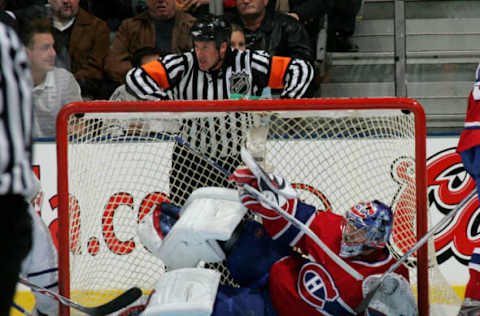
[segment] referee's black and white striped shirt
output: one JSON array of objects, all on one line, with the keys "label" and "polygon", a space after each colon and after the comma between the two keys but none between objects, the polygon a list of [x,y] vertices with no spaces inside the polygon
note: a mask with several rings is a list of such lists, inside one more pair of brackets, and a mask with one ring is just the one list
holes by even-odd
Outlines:
[{"label": "referee's black and white striped shirt", "polygon": [[0,195],[9,194],[19,194],[28,196],[33,193],[35,185],[31,168],[33,115],[32,106],[32,81],[27,56],[22,44],[13,30],[0,22],[0,149]]},{"label": "referee's black and white striped shirt", "polygon": [[228,52],[224,64],[219,71],[207,72],[200,70],[194,52],[188,52],[181,54],[168,55],[144,66],[128,71],[126,80],[127,89],[140,99],[151,100],[167,99],[182,100],[213,100],[228,99],[235,93],[246,97],[253,96],[259,96],[264,88],[268,86],[277,89],[282,89],[281,98],[301,98],[305,92],[314,75],[312,65],[307,61],[291,58],[270,56],[266,51],[239,51],[234,49]]},{"label": "referee's black and white striped shirt", "polygon": [[[128,90],[140,99],[149,100],[215,100],[228,99],[236,94],[242,97],[259,96],[265,87],[278,88],[283,89],[281,96],[285,98],[301,98],[305,92],[313,77],[313,68],[309,62],[303,60],[284,57],[273,57],[263,51],[239,51],[234,49],[227,51],[224,64],[218,71],[206,72],[199,69],[197,60],[194,52],[168,55],[141,67],[133,69],[127,73],[126,84]],[[238,154],[239,150],[240,139],[246,135],[246,131],[254,124],[255,118],[248,114],[232,113],[209,113],[209,117],[182,121],[181,135],[185,140],[212,157],[233,155]]]}]

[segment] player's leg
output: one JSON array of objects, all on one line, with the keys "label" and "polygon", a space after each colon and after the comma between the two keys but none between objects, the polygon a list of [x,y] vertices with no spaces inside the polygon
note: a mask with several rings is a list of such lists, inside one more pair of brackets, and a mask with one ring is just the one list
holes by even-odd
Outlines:
[{"label": "player's leg", "polygon": [[473,252],[468,266],[469,270],[470,277],[466,287],[465,296],[461,309],[458,316],[469,315],[476,315],[480,314],[480,248],[475,248]]},{"label": "player's leg", "polygon": [[465,169],[472,177],[475,181],[478,195],[480,201],[480,146],[476,146],[471,148],[460,153],[463,165]]},{"label": "player's leg", "polygon": [[27,256],[32,244],[32,227],[31,218],[28,212],[28,204],[23,196],[19,195],[5,195],[0,197],[0,203],[4,210],[0,224],[0,252],[2,255],[2,264],[0,264],[0,279],[3,283],[0,287],[0,315],[8,315],[11,307],[18,277],[21,267],[22,260]]},{"label": "player's leg", "polygon": [[222,316],[226,315],[235,316],[251,315],[262,316],[276,316],[278,315],[271,302],[269,294],[268,287],[258,288],[246,288],[244,287],[236,288],[229,286],[220,285],[216,296],[214,308],[211,316]]},{"label": "player's leg", "polygon": [[[32,219],[32,232],[33,242],[31,250],[22,264],[21,274],[30,281],[35,284],[53,291],[58,292],[58,257],[57,250],[52,240],[50,232],[40,216],[35,211],[33,207],[29,207],[29,212]],[[58,315],[58,302],[49,296],[34,291],[35,301],[34,310],[40,315]]]}]

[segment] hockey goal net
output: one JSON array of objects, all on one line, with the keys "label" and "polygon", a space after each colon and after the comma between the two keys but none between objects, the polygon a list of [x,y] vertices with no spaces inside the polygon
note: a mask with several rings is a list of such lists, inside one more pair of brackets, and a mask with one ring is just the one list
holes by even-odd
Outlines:
[{"label": "hockey goal net", "polygon": [[[427,229],[426,206],[426,137],[424,112],[417,102],[407,99],[310,99],[304,100],[222,101],[208,102],[186,101],[150,102],[86,102],[70,104],[62,110],[57,123],[59,216],[60,224],[60,292],[77,302],[91,306],[102,304],[129,287],[138,286],[148,294],[165,267],[142,246],[135,232],[136,224],[161,201],[167,199],[180,206],[195,188],[210,186],[232,187],[225,176],[202,157],[178,142],[179,138],[230,172],[240,164],[239,146],[247,142],[274,172],[293,183],[303,199],[320,209],[341,213],[360,201],[377,199],[391,206],[396,216],[390,247],[399,255],[407,251]],[[410,261],[412,288],[416,291],[421,315],[427,315],[429,306],[428,257],[425,246]],[[221,264],[214,266],[225,274],[223,281],[234,284]],[[430,299],[433,292],[440,298],[443,294],[436,288],[430,288]],[[70,311],[63,307],[62,314],[67,315]]]}]

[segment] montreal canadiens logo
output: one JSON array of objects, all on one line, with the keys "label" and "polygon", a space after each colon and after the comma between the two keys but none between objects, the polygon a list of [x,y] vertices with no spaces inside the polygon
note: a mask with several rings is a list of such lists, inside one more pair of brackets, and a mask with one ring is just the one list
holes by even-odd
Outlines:
[{"label": "montreal canadiens logo", "polygon": [[298,284],[297,283],[298,292],[304,301],[316,308],[322,308],[327,301],[335,301],[338,297],[338,291],[330,274],[321,265],[311,262],[313,263],[308,263],[303,266],[299,273]]}]

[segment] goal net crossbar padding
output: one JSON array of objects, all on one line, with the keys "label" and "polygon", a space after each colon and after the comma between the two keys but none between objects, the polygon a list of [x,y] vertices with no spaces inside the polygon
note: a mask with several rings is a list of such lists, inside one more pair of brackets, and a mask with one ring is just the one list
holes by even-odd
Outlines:
[{"label": "goal net crossbar padding", "polygon": [[[136,224],[162,201],[169,201],[181,206],[195,188],[207,186],[232,187],[223,174],[214,168],[202,155],[231,172],[240,164],[239,146],[252,144],[267,168],[291,182],[304,200],[322,211],[333,211],[340,214],[360,201],[379,199],[393,208],[395,219],[390,247],[397,256],[401,256],[426,233],[428,227],[426,193],[426,137],[425,114],[420,104],[411,99],[383,98],[379,99],[336,99],[184,101],[78,102],[64,106],[57,119],[57,151],[59,214],[59,286],[61,294],[85,304],[99,305],[126,288],[139,285],[146,293],[153,288],[158,274],[165,272],[165,267],[142,246],[135,232]],[[428,277],[429,253],[426,244],[408,261],[421,315],[428,314],[430,292]],[[223,282],[235,285],[226,268],[220,264],[213,266],[223,274]],[[203,154],[199,155],[175,142],[179,137]],[[70,312],[63,307],[62,316]]]}]

